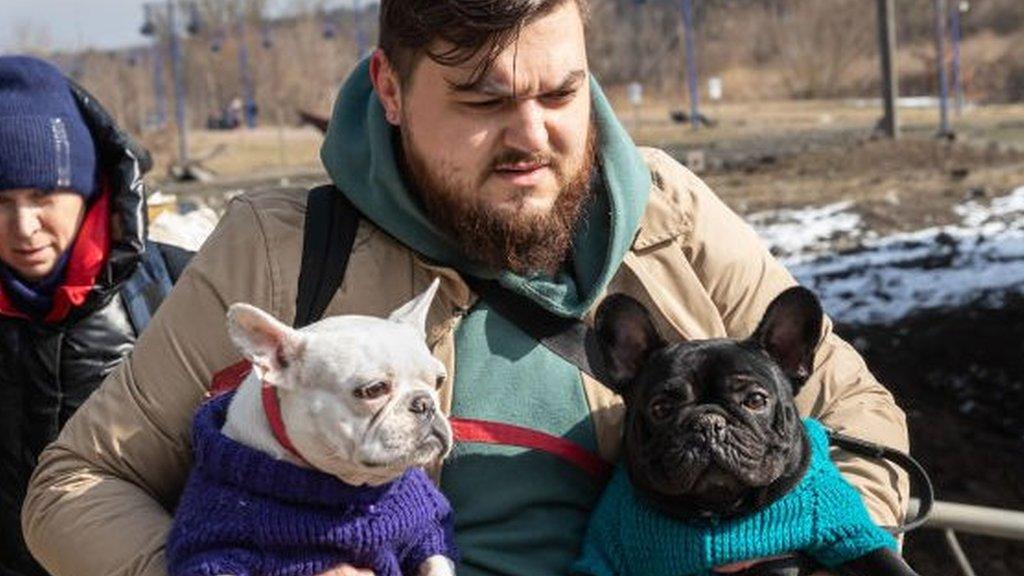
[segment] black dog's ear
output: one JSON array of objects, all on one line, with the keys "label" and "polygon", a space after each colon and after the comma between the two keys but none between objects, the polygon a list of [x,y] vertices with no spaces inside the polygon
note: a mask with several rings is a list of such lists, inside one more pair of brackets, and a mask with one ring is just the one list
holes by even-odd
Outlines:
[{"label": "black dog's ear", "polygon": [[765,349],[789,377],[800,383],[809,376],[813,368],[813,356],[819,340],[823,321],[823,312],[818,298],[808,289],[798,286],[786,290],[772,301],[751,339]]},{"label": "black dog's ear", "polygon": [[638,374],[651,352],[664,345],[645,307],[636,300],[624,294],[613,294],[605,299],[599,307],[595,319],[595,331],[611,382],[608,383],[621,394],[629,384]]}]

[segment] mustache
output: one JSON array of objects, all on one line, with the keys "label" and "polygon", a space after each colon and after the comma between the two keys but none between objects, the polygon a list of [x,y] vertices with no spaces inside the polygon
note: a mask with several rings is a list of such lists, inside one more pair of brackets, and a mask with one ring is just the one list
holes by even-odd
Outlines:
[{"label": "mustache", "polygon": [[502,152],[495,156],[491,164],[492,170],[497,170],[501,166],[520,164],[535,165],[556,166],[557,162],[553,154],[545,152],[527,152],[511,149]]}]

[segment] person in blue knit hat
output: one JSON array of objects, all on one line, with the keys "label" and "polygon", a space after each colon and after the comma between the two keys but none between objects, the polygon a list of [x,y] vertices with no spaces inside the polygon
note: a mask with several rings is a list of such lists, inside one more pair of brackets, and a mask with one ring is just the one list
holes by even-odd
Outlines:
[{"label": "person in blue knit hat", "polygon": [[[124,134],[96,101],[48,62],[27,56],[0,57],[0,379],[0,576],[34,576],[46,574],[24,547],[19,516],[28,481],[39,453],[102,380],[124,358],[189,256],[186,251],[145,242],[145,190],[136,179],[148,168],[149,155]],[[136,164],[137,170],[113,170],[114,166],[129,166]]]}]

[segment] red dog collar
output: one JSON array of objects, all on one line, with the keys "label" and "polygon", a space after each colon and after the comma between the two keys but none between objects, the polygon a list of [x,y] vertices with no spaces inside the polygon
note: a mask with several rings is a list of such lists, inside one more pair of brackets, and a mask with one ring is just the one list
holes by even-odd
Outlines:
[{"label": "red dog collar", "polygon": [[309,465],[308,461],[295,448],[288,435],[282,418],[279,399],[276,388],[266,383],[262,383],[262,404],[272,432],[278,443],[305,464]]}]

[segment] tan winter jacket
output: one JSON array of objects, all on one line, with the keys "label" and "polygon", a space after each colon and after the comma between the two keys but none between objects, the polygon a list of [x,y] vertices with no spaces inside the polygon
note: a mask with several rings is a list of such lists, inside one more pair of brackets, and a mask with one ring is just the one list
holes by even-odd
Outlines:
[{"label": "tan winter jacket", "polygon": [[[164,543],[171,525],[171,514],[191,466],[190,424],[213,373],[241,359],[225,333],[225,309],[233,302],[250,302],[287,321],[294,317],[306,196],[301,190],[249,194],[236,199],[135,347],[134,353],[82,407],[40,459],[23,512],[23,527],[30,549],[54,576],[165,575]],[[653,187],[641,228],[608,291],[632,294],[651,309],[664,336],[673,339],[749,336],[775,295],[796,282],[770,255],[750,227],[731,211],[696,177],[662,152],[642,150],[652,172]],[[435,275],[443,280],[428,321],[428,343],[451,375],[441,397],[447,410],[454,378],[454,332],[462,314],[476,298],[454,270],[432,265],[366,221],[360,225],[344,282],[327,310],[328,315],[353,313],[384,315],[425,288]],[[845,433],[905,450],[909,449],[904,414],[849,345],[831,333],[831,323],[826,321],[813,375],[796,399],[801,412]],[[907,482],[893,467],[838,454],[838,466],[861,493],[876,522],[892,525],[901,519],[907,503]],[[583,378],[603,458],[614,460],[618,452],[623,410],[620,400],[594,381]]]}]

